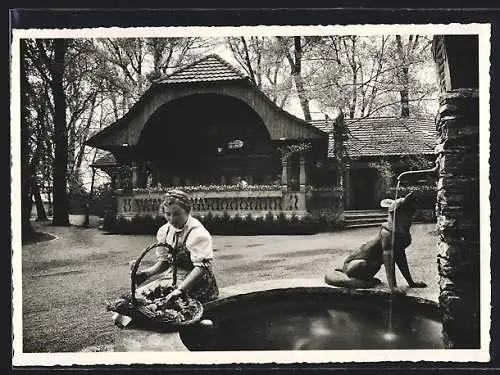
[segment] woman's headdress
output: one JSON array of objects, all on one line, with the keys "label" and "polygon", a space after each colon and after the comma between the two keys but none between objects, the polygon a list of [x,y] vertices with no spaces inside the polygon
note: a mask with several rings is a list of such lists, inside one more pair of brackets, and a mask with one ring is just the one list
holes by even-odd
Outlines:
[{"label": "woman's headdress", "polygon": [[185,209],[185,210],[190,211],[192,206],[188,194],[181,190],[175,189],[174,189],[167,191],[167,192],[164,197],[162,204],[164,207],[168,206],[172,204],[178,204]]}]

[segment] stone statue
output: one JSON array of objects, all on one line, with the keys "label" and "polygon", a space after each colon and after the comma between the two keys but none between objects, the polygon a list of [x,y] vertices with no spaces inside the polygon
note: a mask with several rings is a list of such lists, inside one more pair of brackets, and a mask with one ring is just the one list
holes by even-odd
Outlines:
[{"label": "stone statue", "polygon": [[388,208],[387,221],[382,224],[376,236],[364,244],[356,251],[351,254],[346,258],[342,267],[334,270],[345,274],[348,278],[346,278],[334,273],[326,274],[325,279],[330,285],[368,288],[374,286],[381,281],[374,278],[383,264],[386,272],[388,285],[392,292],[403,292],[396,286],[395,269],[396,264],[410,287],[420,288],[428,286],[423,282],[414,281],[411,276],[408,265],[405,250],[411,243],[410,229],[413,216],[416,210],[416,196],[412,193],[396,200],[388,199],[381,200],[381,206]]}]

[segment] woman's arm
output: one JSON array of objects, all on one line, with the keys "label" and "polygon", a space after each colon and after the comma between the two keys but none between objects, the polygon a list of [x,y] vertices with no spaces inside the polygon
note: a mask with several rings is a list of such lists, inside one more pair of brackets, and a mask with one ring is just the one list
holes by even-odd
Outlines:
[{"label": "woman's arm", "polygon": [[165,271],[169,268],[170,264],[169,262],[161,260],[159,260],[152,266],[150,268],[144,269],[136,273],[141,273],[147,277],[145,278],[147,278]]},{"label": "woman's arm", "polygon": [[198,266],[195,266],[187,276],[177,287],[177,288],[182,290],[183,291],[189,291],[201,278],[204,272],[203,268]]}]

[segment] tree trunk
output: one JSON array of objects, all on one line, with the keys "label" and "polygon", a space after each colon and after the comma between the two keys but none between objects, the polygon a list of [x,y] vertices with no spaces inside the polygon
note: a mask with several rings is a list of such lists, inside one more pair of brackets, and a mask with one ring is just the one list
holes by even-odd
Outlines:
[{"label": "tree trunk", "polygon": [[55,50],[52,83],[52,89],[55,106],[54,133],[55,156],[53,165],[54,185],[53,199],[54,203],[53,220],[52,224],[60,226],[69,226],[69,202],[67,192],[67,176],[68,154],[68,142],[66,122],[66,109],[65,94],[63,84],[63,79],[65,55],[67,47],[65,39],[56,39],[54,42]]},{"label": "tree trunk", "polygon": [[295,64],[292,70],[292,74],[294,78],[300,103],[304,114],[305,121],[311,121],[311,117],[309,105],[309,101],[306,94],[303,81],[301,74],[302,72],[301,66],[302,60],[302,53],[301,36],[294,36],[295,60]]},{"label": "tree trunk", "polygon": [[20,40],[21,56],[21,107],[21,189],[21,218],[22,222],[21,229],[22,238],[23,242],[32,237],[34,233],[30,220],[32,204],[30,191],[31,179],[31,173],[29,163],[29,140],[28,109],[28,82],[26,74],[26,45],[24,40]]},{"label": "tree trunk", "polygon": [[35,201],[37,212],[37,220],[40,221],[44,221],[48,220],[41,196],[39,188],[36,179],[32,178],[32,190]]},{"label": "tree trunk", "polygon": [[248,68],[248,70],[250,74],[250,78],[253,83],[258,87],[260,88],[256,80],[253,69],[250,59],[248,48],[245,38],[246,37],[241,37],[241,40],[243,44],[244,52],[245,55],[244,56],[245,62]]},{"label": "tree trunk", "polygon": [[[95,178],[95,168],[92,168],[92,172],[91,185],[89,194],[88,199],[84,206],[85,213],[85,217],[83,225],[84,227],[88,227],[89,226],[89,222],[90,210],[92,203],[93,193]],[[94,158],[95,160],[95,155]]]},{"label": "tree trunk", "polygon": [[[356,113],[357,99],[358,94],[357,91],[357,72],[358,70],[355,58],[356,56],[356,37],[351,37],[352,44],[351,48],[351,55],[349,63],[352,71],[352,94],[351,101],[349,107],[349,118],[352,119],[354,118]],[[346,54],[347,52],[347,44],[346,46]]]},{"label": "tree trunk", "polygon": [[294,58],[288,49],[286,42],[284,41],[282,37],[277,37],[282,46],[285,51],[286,57],[290,65],[291,71],[291,75],[295,83],[300,104],[303,111],[305,121],[311,121],[311,117],[309,105],[309,101],[307,97],[303,81],[301,74],[301,70],[302,54],[303,54],[300,36],[293,36],[294,46]]},{"label": "tree trunk", "polygon": [[304,118],[307,121],[311,121],[311,117],[309,105],[309,101],[306,95],[302,78],[299,73],[294,75],[295,84],[296,86],[299,99],[302,110],[303,110]]},{"label": "tree trunk", "polygon": [[409,104],[409,98],[408,87],[409,83],[408,72],[408,68],[404,66],[401,71],[402,84],[403,88],[400,92],[401,117],[409,117],[410,113]]},{"label": "tree trunk", "polygon": [[398,82],[401,88],[400,95],[401,117],[409,117],[409,93],[408,89],[409,83],[409,77],[408,58],[405,54],[402,42],[400,35],[396,35],[396,41],[399,58],[400,69],[398,71]]}]

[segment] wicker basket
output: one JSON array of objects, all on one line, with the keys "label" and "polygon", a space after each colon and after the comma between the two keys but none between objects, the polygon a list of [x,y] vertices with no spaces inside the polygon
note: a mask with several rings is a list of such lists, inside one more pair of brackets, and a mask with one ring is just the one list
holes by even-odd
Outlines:
[{"label": "wicker basket", "polygon": [[153,300],[145,300],[145,298],[138,299],[136,295],[136,275],[141,261],[148,252],[157,247],[168,247],[173,256],[173,278],[172,287],[176,287],[177,278],[176,253],[172,247],[168,245],[159,243],[154,243],[143,250],[135,262],[134,266],[131,273],[131,293],[129,301],[124,301],[119,308],[107,308],[133,318],[171,326],[184,326],[192,324],[200,320],[203,314],[203,305],[198,300],[191,298],[186,293],[172,301],[178,308],[180,303],[189,306],[189,310],[190,314],[189,318],[180,319],[179,315],[175,318],[169,315],[159,315],[147,306],[160,301],[163,297],[157,298]]}]

